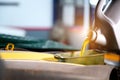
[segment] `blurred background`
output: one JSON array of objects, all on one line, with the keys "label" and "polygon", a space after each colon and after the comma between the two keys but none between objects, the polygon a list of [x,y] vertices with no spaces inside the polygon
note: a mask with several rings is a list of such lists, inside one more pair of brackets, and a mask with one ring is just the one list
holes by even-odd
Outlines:
[{"label": "blurred background", "polygon": [[95,7],[98,1],[99,0],[0,0],[0,33],[2,33],[12,35],[25,37],[28,36],[40,39],[49,39],[61,42],[67,44],[69,44],[77,48],[80,48],[84,39],[85,39],[86,35],[88,31],[91,27],[93,22],[94,17],[94,13]]}]

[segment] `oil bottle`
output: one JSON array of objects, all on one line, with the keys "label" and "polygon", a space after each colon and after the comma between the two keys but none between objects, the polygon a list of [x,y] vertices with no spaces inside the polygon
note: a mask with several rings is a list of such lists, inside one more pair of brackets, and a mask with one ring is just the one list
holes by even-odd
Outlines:
[{"label": "oil bottle", "polygon": [[[88,37],[91,41],[90,44],[90,48],[102,50],[108,51],[108,54],[105,55],[105,61],[106,63],[111,65],[120,66],[120,35],[119,37],[120,33],[120,11],[118,10],[120,7],[120,0],[99,0],[95,10],[95,17],[94,24],[88,35]],[[107,1],[106,3],[104,2]]]}]

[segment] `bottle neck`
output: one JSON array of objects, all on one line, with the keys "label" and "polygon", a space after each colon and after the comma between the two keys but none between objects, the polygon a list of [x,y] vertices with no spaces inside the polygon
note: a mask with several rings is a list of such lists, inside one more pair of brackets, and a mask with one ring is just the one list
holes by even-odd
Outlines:
[{"label": "bottle neck", "polygon": [[102,45],[106,45],[107,41],[106,43],[106,39],[104,35],[99,31],[95,31],[91,30],[88,35],[88,40],[89,38],[90,42],[94,42]]}]

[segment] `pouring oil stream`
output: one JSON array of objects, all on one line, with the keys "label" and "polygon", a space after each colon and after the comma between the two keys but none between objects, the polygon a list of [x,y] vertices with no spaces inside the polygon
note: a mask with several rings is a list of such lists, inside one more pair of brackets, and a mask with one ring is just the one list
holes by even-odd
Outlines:
[{"label": "pouring oil stream", "polygon": [[83,56],[85,52],[86,48],[90,41],[88,38],[86,38],[83,43],[80,54],[80,56]]}]

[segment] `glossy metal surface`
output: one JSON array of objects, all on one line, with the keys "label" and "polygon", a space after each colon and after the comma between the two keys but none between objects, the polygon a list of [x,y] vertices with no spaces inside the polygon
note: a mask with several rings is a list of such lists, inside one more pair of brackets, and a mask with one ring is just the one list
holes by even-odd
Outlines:
[{"label": "glossy metal surface", "polygon": [[5,75],[4,76],[4,80],[109,80],[111,72],[112,71],[114,67],[105,65],[100,65],[86,66],[71,64],[67,64],[55,62],[41,61],[22,60],[5,60],[4,63],[6,67],[7,70]]}]

